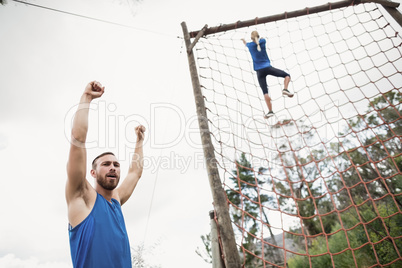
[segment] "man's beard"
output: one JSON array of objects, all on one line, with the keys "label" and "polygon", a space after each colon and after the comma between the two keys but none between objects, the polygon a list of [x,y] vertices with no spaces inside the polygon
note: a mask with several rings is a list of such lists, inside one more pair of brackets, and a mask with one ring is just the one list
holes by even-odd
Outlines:
[{"label": "man's beard", "polygon": [[102,177],[97,177],[97,183],[103,188],[107,190],[114,190],[117,186],[119,182],[119,176],[118,178],[116,174],[116,178],[113,180],[108,179],[107,177],[109,174],[109,173]]}]

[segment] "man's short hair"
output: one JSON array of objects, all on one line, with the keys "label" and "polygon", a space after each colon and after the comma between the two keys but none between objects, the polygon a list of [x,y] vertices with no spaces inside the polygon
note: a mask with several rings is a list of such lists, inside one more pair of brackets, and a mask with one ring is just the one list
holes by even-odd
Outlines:
[{"label": "man's short hair", "polygon": [[92,169],[94,169],[95,171],[96,167],[96,160],[106,155],[111,155],[115,156],[114,153],[110,152],[105,152],[101,154],[96,157],[95,158],[92,162]]}]

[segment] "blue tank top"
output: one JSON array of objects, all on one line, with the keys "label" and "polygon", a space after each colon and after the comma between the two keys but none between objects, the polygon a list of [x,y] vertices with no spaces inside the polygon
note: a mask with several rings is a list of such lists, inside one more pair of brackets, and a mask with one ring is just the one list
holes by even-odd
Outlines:
[{"label": "blue tank top", "polygon": [[70,249],[74,268],[132,268],[131,259],[130,246],[120,203],[116,200],[112,198],[112,204],[101,195],[97,193],[95,205],[89,215],[79,224],[73,228],[69,224]]},{"label": "blue tank top", "polygon": [[258,51],[256,43],[252,42],[247,43],[246,45],[250,52],[253,62],[253,67],[255,71],[271,66],[270,60],[267,54],[266,49],[266,40],[262,38],[261,38],[259,42],[261,50],[262,51]]}]

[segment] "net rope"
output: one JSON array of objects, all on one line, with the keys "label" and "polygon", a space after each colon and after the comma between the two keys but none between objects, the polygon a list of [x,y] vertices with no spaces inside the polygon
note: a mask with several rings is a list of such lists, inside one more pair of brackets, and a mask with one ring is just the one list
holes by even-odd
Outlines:
[{"label": "net rope", "polygon": [[[381,6],[374,4],[362,4],[345,8],[218,33],[201,38],[195,47],[196,60],[212,139],[223,186],[226,192],[237,243],[244,267],[402,267],[402,149],[401,145],[402,127],[401,113],[402,57],[400,26],[396,25]],[[267,77],[275,117],[267,119],[263,117],[267,110],[248,51],[240,39],[250,40],[250,32],[257,29],[261,37],[267,38],[267,51],[273,66],[291,74],[290,90],[296,94],[293,98],[282,97],[283,78]]]}]

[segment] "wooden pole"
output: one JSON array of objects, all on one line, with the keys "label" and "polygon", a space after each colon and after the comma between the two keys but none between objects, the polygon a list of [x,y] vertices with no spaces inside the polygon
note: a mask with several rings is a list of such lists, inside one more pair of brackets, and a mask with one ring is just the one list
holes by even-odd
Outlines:
[{"label": "wooden pole", "polygon": [[388,0],[360,0],[361,3],[375,3],[380,4],[384,6],[396,8],[400,5],[399,3],[390,1]]},{"label": "wooden pole", "polygon": [[[284,13],[265,17],[257,18],[250,20],[242,21],[238,21],[235,23],[228,24],[224,24],[219,26],[207,28],[202,35],[208,35],[235,29],[276,21],[318,13],[335,9],[346,7],[351,5],[355,5],[363,3],[369,3],[371,2],[381,4],[387,10],[392,10],[388,11],[398,22],[398,19],[393,16],[400,17],[401,15],[396,9],[400,4],[391,1],[385,0],[345,0],[340,2],[329,3],[322,5]],[[202,30],[190,32],[190,36],[193,38]],[[395,13],[399,13],[394,15],[390,12]],[[399,21],[401,20],[399,17]]]},{"label": "wooden pole", "polygon": [[[333,9],[345,7],[350,5],[354,0],[346,0],[342,1],[333,3],[327,3],[327,4],[295,11],[287,12],[280,14],[265,17],[257,18],[251,20],[243,21],[238,21],[235,23],[225,24],[215,27],[208,28],[203,35],[207,35],[225,31],[246,27],[276,21],[282,20],[295,17],[298,17],[315,13],[326,11]],[[190,36],[193,37],[197,35],[199,31],[193,31],[195,32],[190,32]]]},{"label": "wooden pole", "polygon": [[[399,7],[399,3],[396,3],[388,1],[383,1],[379,2],[383,7],[395,20],[402,28],[402,14],[398,11],[397,7]],[[392,4],[396,4],[397,5],[392,5]]]},{"label": "wooden pole", "polygon": [[212,268],[225,268],[223,260],[219,243],[219,239],[217,225],[215,221],[215,211],[213,210],[209,212],[210,217],[211,231],[211,242]]},{"label": "wooden pole", "polygon": [[196,67],[194,55],[192,50],[187,50],[192,46],[189,33],[185,22],[182,22],[181,24],[186,45],[188,60],[197,112],[198,120],[206,165],[210,185],[215,209],[216,210],[223,250],[224,260],[226,268],[240,268],[240,258],[236,243],[229,213],[229,208],[227,202],[225,193],[220,179],[213,147],[209,129],[205,105],[204,99],[201,90],[198,74]]},{"label": "wooden pole", "polygon": [[198,32],[198,33],[195,37],[195,38],[188,48],[187,49],[187,53],[190,53],[198,41],[203,35],[208,26],[209,25],[205,25],[202,30]]}]

